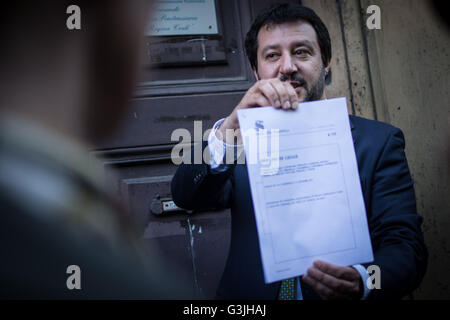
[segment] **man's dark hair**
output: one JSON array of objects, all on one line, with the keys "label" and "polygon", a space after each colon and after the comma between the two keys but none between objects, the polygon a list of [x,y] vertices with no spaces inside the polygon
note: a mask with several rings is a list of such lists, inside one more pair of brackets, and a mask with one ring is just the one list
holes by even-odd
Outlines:
[{"label": "man's dark hair", "polygon": [[[280,24],[302,20],[311,24],[316,33],[321,52],[322,62],[325,67],[331,60],[332,53],[331,46],[331,42],[328,30],[322,21],[312,9],[296,4],[278,4],[270,7],[266,10],[260,13],[256,18],[246,36],[245,45],[246,52],[252,68],[257,70],[258,33],[263,26]],[[331,70],[327,75],[325,80],[328,85],[331,81]]]}]

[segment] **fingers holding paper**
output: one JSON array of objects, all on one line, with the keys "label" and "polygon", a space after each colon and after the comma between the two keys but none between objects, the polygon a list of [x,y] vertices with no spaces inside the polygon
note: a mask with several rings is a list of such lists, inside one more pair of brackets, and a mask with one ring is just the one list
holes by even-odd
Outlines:
[{"label": "fingers holding paper", "polygon": [[237,110],[246,108],[259,107],[272,106],[278,109],[290,110],[291,109],[297,109],[299,101],[298,97],[292,85],[287,82],[284,82],[277,78],[270,79],[258,80],[246,93],[239,103],[232,112],[225,120],[219,130],[234,129],[239,129],[239,124],[237,118]]},{"label": "fingers holding paper", "polygon": [[271,79],[259,80],[248,90],[236,108],[243,108],[259,106],[274,106],[275,108],[290,109],[295,109],[297,106],[299,101],[296,93],[293,87],[287,82],[283,82],[277,78],[273,78]]},{"label": "fingers holding paper", "polygon": [[333,265],[323,261],[316,260],[310,268],[308,268],[307,273],[302,277],[303,281],[312,287],[321,298],[325,300],[342,299],[346,300],[355,299],[359,299],[362,294],[361,282],[362,284],[361,276],[355,268],[345,266],[345,267]]}]

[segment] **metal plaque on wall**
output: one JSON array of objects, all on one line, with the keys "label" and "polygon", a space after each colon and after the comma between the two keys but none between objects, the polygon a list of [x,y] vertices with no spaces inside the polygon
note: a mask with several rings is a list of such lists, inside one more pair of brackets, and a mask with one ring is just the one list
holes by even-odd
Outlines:
[{"label": "metal plaque on wall", "polygon": [[154,11],[155,13],[150,21],[147,31],[147,36],[169,36],[218,34],[218,25],[216,15],[215,0],[161,0],[156,2]]}]

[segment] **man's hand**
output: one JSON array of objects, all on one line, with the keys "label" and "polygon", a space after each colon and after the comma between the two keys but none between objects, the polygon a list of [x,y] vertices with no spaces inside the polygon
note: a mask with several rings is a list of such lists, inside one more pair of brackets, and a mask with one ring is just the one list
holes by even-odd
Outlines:
[{"label": "man's hand", "polygon": [[315,260],[312,267],[308,268],[307,274],[302,277],[303,281],[312,287],[322,299],[326,300],[339,299],[344,299],[348,300],[353,299],[360,299],[363,294],[361,285],[362,281],[359,273],[354,267],[343,267],[330,264],[319,260]]},{"label": "man's hand", "polygon": [[237,117],[237,110],[240,109],[253,107],[274,106],[272,107],[288,110],[297,108],[299,103],[297,93],[289,82],[284,82],[277,78],[273,78],[271,79],[259,80],[248,90],[240,102],[222,124],[219,129],[223,137],[227,136],[225,130],[230,129],[238,129],[239,125]]}]

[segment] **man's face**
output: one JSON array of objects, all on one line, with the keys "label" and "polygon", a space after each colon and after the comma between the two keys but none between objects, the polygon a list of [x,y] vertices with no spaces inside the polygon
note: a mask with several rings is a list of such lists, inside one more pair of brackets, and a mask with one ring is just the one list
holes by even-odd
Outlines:
[{"label": "man's face", "polygon": [[315,31],[311,24],[303,21],[299,21],[261,27],[258,36],[257,65],[257,70],[254,70],[257,79],[279,78],[283,77],[289,81],[294,88],[298,96],[300,101],[311,101],[325,99],[324,90],[325,75],[328,69],[323,66],[320,49]]}]

